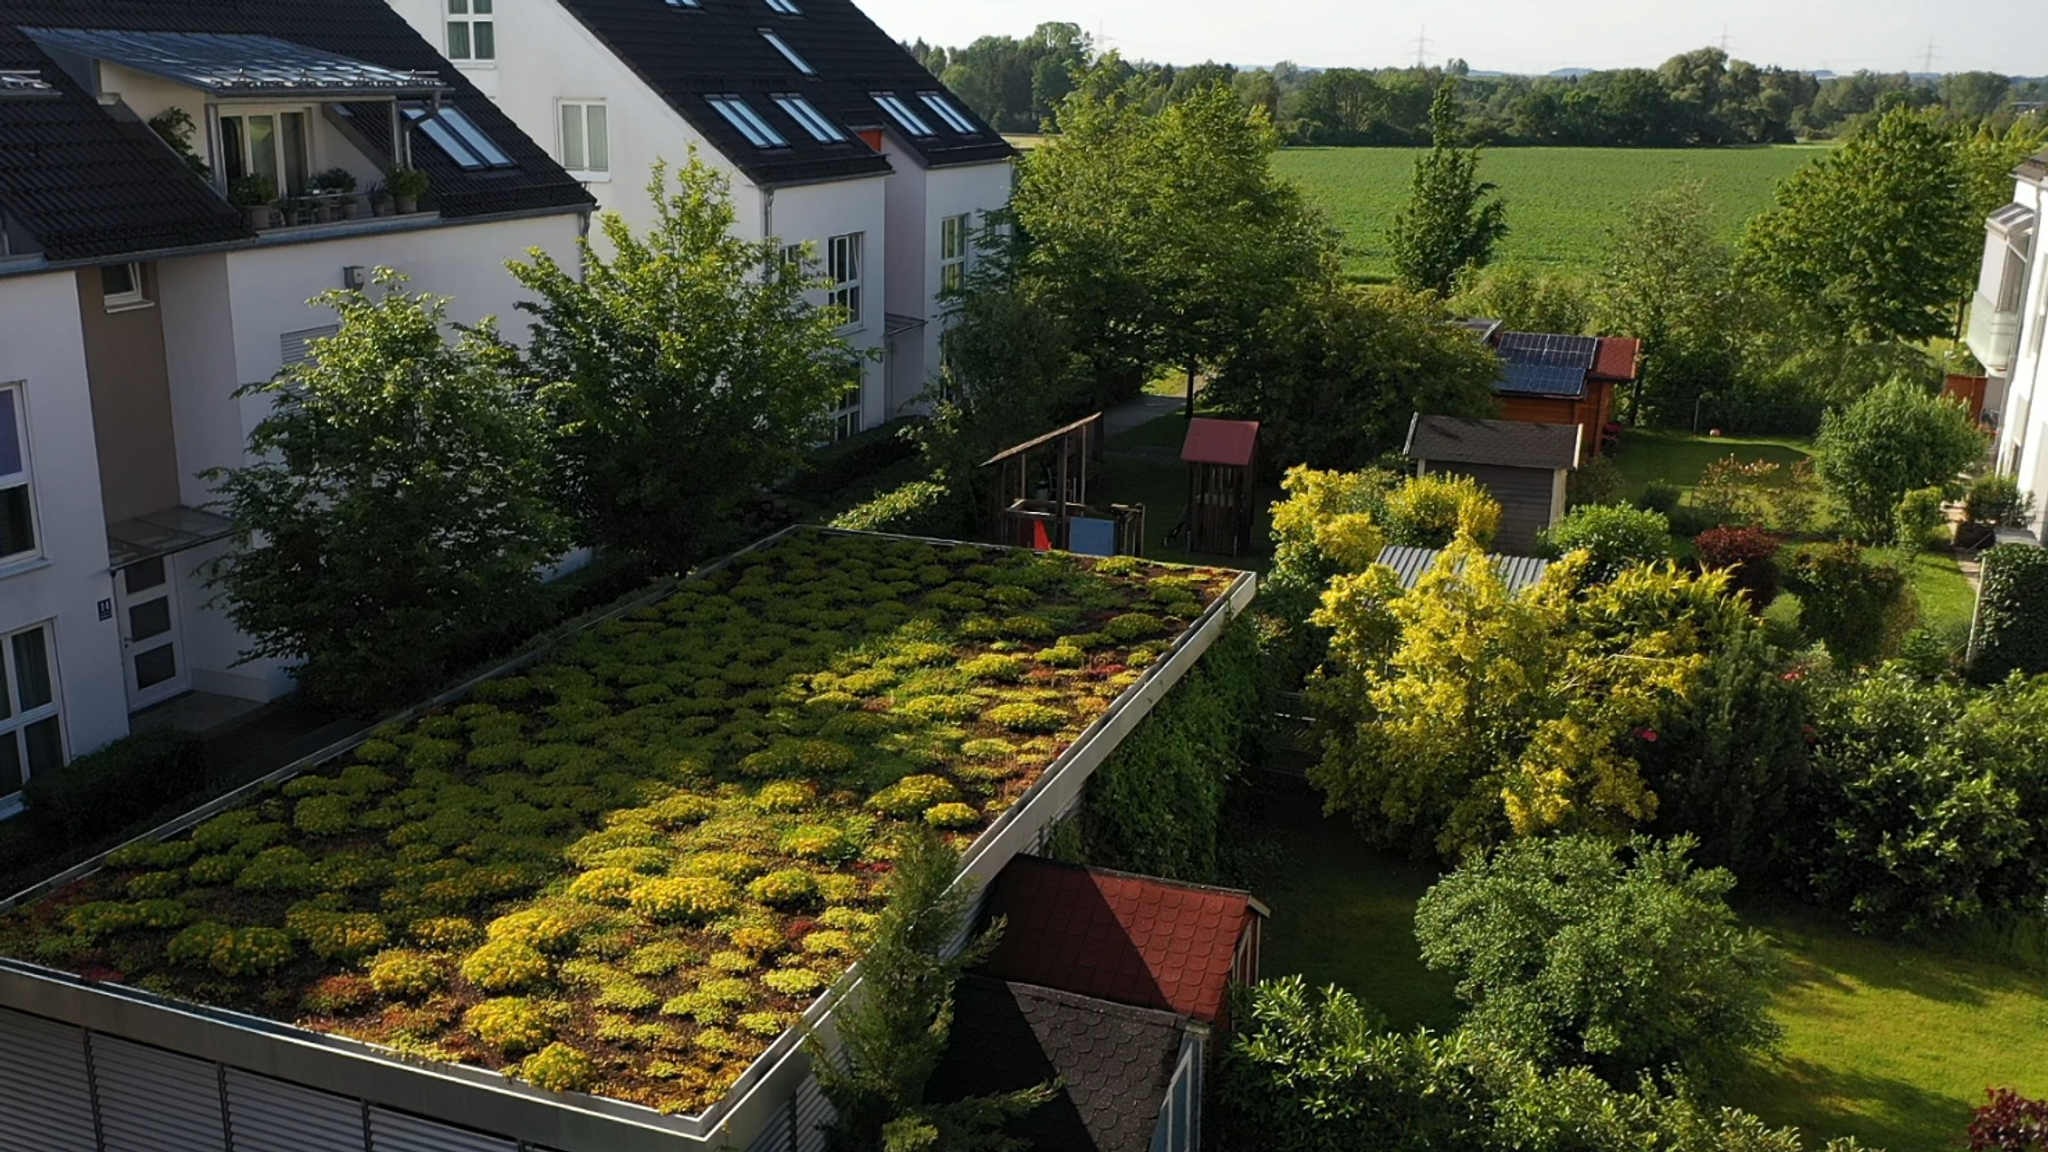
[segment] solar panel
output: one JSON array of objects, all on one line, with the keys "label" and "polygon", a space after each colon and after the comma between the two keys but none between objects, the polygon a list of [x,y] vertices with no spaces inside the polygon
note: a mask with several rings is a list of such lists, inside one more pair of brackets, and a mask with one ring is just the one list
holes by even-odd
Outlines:
[{"label": "solar panel", "polygon": [[1502,379],[1496,386],[1498,391],[1548,396],[1570,397],[1580,395],[1584,390],[1588,370],[1583,367],[1533,363],[1508,362],[1503,365]]},{"label": "solar panel", "polygon": [[263,35],[118,31],[57,28],[23,28],[40,46],[115,63],[219,95],[265,95],[375,93],[424,93],[449,88],[429,74],[399,71]]},{"label": "solar panel", "polygon": [[1500,335],[1497,349],[1502,358],[1510,363],[1535,364],[1562,367],[1577,367],[1587,372],[1593,367],[1599,342],[1593,337],[1517,332],[1508,332]]}]

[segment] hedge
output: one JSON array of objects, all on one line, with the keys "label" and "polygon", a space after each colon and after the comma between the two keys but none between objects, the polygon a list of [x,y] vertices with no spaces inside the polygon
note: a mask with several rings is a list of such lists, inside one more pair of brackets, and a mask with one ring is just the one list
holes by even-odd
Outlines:
[{"label": "hedge", "polygon": [[2048,603],[2048,550],[2028,545],[2000,545],[1984,552],[1974,639],[1973,674],[1984,682],[2001,681],[2014,670],[2034,675],[2048,670],[2048,616],[2043,615],[2042,606]]},{"label": "hedge", "polygon": [[919,419],[905,416],[819,450],[808,457],[795,475],[780,486],[788,494],[823,502],[917,453],[917,441],[903,433]]},{"label": "hedge", "polygon": [[62,769],[32,777],[23,788],[28,814],[53,826],[68,841],[76,842],[106,835],[205,787],[207,761],[198,736],[181,730],[165,729],[130,735],[73,760]]},{"label": "hedge", "polygon": [[832,521],[830,526],[837,529],[893,533],[909,535],[950,537],[959,533],[962,521],[952,491],[944,484],[930,480],[916,480],[886,492],[841,514]]}]

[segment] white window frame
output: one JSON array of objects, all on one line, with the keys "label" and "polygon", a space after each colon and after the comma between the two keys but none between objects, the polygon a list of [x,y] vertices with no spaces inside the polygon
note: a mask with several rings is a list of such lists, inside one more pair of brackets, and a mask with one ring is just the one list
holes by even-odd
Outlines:
[{"label": "white window frame", "polygon": [[[449,60],[465,67],[494,66],[496,61],[494,0],[444,0],[444,42]],[[490,50],[488,54],[478,54],[476,33],[479,26],[489,28]],[[458,54],[455,49],[454,29],[461,26],[468,51]]]},{"label": "white window frame", "polygon": [[117,293],[103,292],[103,306],[107,312],[119,312],[154,306],[146,293],[143,264],[131,263],[101,267],[103,289],[105,274],[113,267],[125,267],[131,286],[129,290]]},{"label": "white window frame", "polygon": [[761,116],[746,99],[736,94],[706,95],[705,100],[736,130],[750,143],[761,150],[788,147],[788,140]]},{"label": "white window frame", "polygon": [[972,121],[942,93],[934,92],[918,93],[920,101],[956,132],[964,136],[977,136],[978,131]]},{"label": "white window frame", "polygon": [[905,131],[916,137],[929,137],[935,135],[930,125],[919,116],[899,97],[892,93],[882,92],[870,94],[875,102]]},{"label": "white window frame", "polygon": [[30,547],[23,551],[0,556],[0,571],[33,562],[43,556],[44,542],[39,519],[33,473],[33,462],[30,449],[25,384],[8,383],[0,386],[0,401],[10,405],[15,426],[14,433],[19,454],[19,470],[0,473],[0,493],[22,490],[27,511],[27,524],[30,537]]},{"label": "white window frame", "polygon": [[864,232],[854,232],[830,237],[826,243],[827,273],[832,283],[828,295],[828,303],[842,309],[847,317],[842,330],[856,330],[862,328],[865,320],[864,263]]},{"label": "white window frame", "polygon": [[770,97],[775,104],[819,143],[842,143],[848,140],[848,135],[800,95],[788,94],[778,94]]},{"label": "white window frame", "polygon": [[760,35],[793,67],[805,76],[817,76],[816,69],[791,45],[772,29],[758,29]]},{"label": "white window frame", "polygon": [[972,211],[942,218],[939,243],[940,261],[939,289],[941,294],[959,291],[964,288],[966,275],[969,270],[972,250]]},{"label": "white window frame", "polygon": [[[559,99],[557,117],[558,151],[563,167],[572,175],[585,182],[603,182],[611,179],[608,103],[602,99]],[[571,163],[568,126],[572,111],[579,118],[582,132],[582,164]],[[602,137],[603,166],[590,163],[596,150],[591,147],[592,139]],[[600,132],[594,134],[591,129],[591,109],[600,110]]]},{"label": "white window frame", "polygon": [[801,9],[793,0],[765,0],[768,7],[772,10],[785,15],[802,15]]},{"label": "white window frame", "polygon": [[833,424],[832,441],[836,443],[858,435],[862,430],[862,407],[864,387],[864,372],[843,388],[830,414]]},{"label": "white window frame", "polygon": [[[0,693],[5,693],[5,717],[0,719],[0,740],[11,742],[20,764],[23,782],[34,776],[34,767],[30,764],[25,733],[29,727],[48,721],[54,722],[58,741],[57,761],[60,766],[69,760],[61,715],[62,684],[58,674],[54,621],[44,621],[0,636]],[[50,688],[50,700],[33,708],[22,707],[16,651],[16,638],[38,632],[42,634],[44,669]],[[9,812],[20,792],[0,794],[0,813]]]},{"label": "white window frame", "polygon": [[[290,186],[290,158],[285,139],[284,116],[295,115],[301,117],[303,154],[299,157],[304,167],[303,179],[308,182],[318,172],[315,135],[315,122],[319,114],[312,105],[222,106],[220,132],[237,132],[237,143],[247,175],[259,173],[255,160],[253,139],[249,125],[252,118],[269,116],[274,120],[272,145],[273,157],[278,171],[277,192],[280,199],[304,195],[307,188]],[[217,162],[217,170],[224,185],[231,188],[235,178],[227,172],[225,154]]]}]

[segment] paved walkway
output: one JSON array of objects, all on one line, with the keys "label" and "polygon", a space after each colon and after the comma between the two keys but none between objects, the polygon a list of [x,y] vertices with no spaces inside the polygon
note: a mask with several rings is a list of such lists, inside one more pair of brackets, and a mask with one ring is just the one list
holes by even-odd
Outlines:
[{"label": "paved walkway", "polygon": [[1185,398],[1146,394],[1136,400],[1104,412],[1105,435],[1113,437],[1126,433],[1161,417],[1180,413],[1185,410]]}]

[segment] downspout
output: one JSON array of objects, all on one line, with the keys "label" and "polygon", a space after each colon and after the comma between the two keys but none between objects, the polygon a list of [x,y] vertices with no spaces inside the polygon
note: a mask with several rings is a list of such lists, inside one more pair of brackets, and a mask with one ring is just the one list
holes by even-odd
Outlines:
[{"label": "downspout", "polygon": [[762,239],[764,243],[774,240],[775,235],[773,227],[773,210],[774,188],[765,186],[761,188],[762,200]]}]

